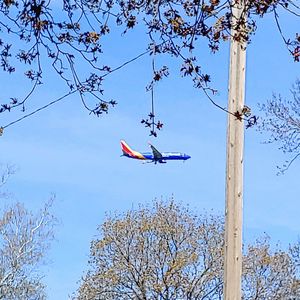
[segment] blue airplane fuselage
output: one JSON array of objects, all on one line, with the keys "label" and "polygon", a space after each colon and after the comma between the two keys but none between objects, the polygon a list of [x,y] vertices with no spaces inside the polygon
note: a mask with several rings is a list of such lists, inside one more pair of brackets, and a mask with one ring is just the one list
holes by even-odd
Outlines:
[{"label": "blue airplane fuselage", "polygon": [[[184,153],[176,152],[162,152],[162,158],[161,156],[160,160],[186,160],[190,158],[190,156]],[[141,153],[146,159],[151,160],[155,160],[153,153],[149,152],[144,152],[146,153]]]}]

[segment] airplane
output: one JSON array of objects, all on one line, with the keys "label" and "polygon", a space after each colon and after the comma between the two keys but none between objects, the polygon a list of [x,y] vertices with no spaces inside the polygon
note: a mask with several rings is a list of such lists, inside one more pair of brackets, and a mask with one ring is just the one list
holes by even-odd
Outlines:
[{"label": "airplane", "polygon": [[186,161],[186,160],[191,158],[192,157],[184,153],[176,152],[161,152],[156,149],[153,145],[149,143],[152,152],[142,153],[132,150],[124,140],[121,140],[121,148],[123,153],[124,154],[120,156],[125,156],[130,158],[142,160],[148,160],[149,162],[153,162],[156,164],[157,162],[162,163],[166,163],[167,160],[181,160]]}]

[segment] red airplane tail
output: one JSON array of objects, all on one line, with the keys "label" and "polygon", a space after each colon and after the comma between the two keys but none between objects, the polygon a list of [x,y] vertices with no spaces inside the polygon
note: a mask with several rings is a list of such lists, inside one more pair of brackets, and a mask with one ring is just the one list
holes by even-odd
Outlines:
[{"label": "red airplane tail", "polygon": [[121,147],[123,154],[124,155],[132,157],[136,156],[134,154],[134,152],[128,145],[124,140],[121,140]]},{"label": "red airplane tail", "polygon": [[136,151],[132,150],[124,140],[121,140],[121,147],[123,154],[124,155],[132,158],[144,160],[146,159],[141,153]]}]

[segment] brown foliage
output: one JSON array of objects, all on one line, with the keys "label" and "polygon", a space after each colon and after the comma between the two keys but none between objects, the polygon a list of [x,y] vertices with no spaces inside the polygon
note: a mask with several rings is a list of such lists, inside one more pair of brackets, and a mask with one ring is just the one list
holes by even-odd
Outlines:
[{"label": "brown foliage", "polygon": [[187,299],[214,299],[222,293],[223,235],[223,222],[217,217],[208,217],[198,218],[189,211],[172,202],[168,204],[160,202],[155,202],[153,208],[142,208],[136,211],[130,211],[126,215],[108,217],[100,229],[103,238],[94,240],[91,245],[90,269],[82,281],[78,294],[78,299]]},{"label": "brown foliage", "polygon": [[[156,200],[153,207],[142,207],[138,210],[133,210],[123,215],[115,215],[107,217],[105,222],[99,228],[101,237],[92,241],[89,264],[89,269],[83,278],[75,299],[82,300],[122,300],[128,299],[159,300],[177,300],[181,299],[194,300],[198,299],[209,300],[222,299],[223,277],[223,269],[224,225],[221,217],[207,215],[197,216],[189,210],[177,204],[173,200],[167,204]],[[287,251],[280,250],[279,247],[271,247],[269,237],[264,237],[246,248],[243,260],[243,276],[242,283],[244,300],[272,299],[285,300],[300,299],[300,282],[299,278],[300,254],[299,243],[291,246]]]},{"label": "brown foliage", "polygon": [[[68,92],[59,101],[74,93],[78,94],[84,107],[90,112],[98,116],[108,112],[109,108],[114,106],[117,102],[103,97],[103,82],[106,76],[125,66],[130,62],[148,53],[152,55],[167,54],[179,58],[182,64],[181,71],[182,75],[191,77],[195,86],[213,95],[216,91],[209,86],[210,76],[204,72],[199,64],[193,50],[206,44],[209,50],[213,52],[218,51],[221,43],[232,38],[238,41],[249,43],[252,35],[255,31],[257,18],[269,13],[274,15],[278,29],[283,39],[295,61],[299,61],[299,54],[300,44],[299,34],[295,32],[295,38],[286,38],[279,22],[279,12],[286,11],[297,18],[299,14],[299,8],[293,0],[252,0],[246,1],[241,17],[237,19],[232,17],[232,10],[233,2],[226,0],[170,0],[166,1],[128,0],[64,0],[58,9],[58,2],[39,0],[0,0],[0,66],[4,72],[13,73],[19,70],[32,82],[32,86],[27,95],[22,98],[13,95],[8,99],[1,101],[0,113],[10,111],[16,107],[20,107],[25,111],[27,101],[35,90],[43,81],[44,71],[52,69],[66,83]],[[149,44],[146,51],[118,67],[112,68],[100,61],[103,50],[102,46],[103,38],[117,27],[121,27],[124,33],[140,25],[144,26],[149,38]],[[160,70],[153,70],[153,82],[160,81],[164,76]],[[150,120],[152,134],[155,135],[155,130],[161,128],[161,123],[155,128],[155,120]],[[232,28],[236,30],[234,36],[230,36]],[[57,102],[52,100],[51,105]],[[148,122],[143,122],[147,126]]]},{"label": "brown foliage", "polygon": [[[262,299],[287,300],[298,299],[300,295],[299,267],[294,258],[296,254],[299,255],[298,243],[291,247],[286,251],[280,250],[278,247],[273,251],[268,237],[263,237],[265,238],[257,240],[255,244],[249,246],[244,257],[243,268],[243,299],[246,300]],[[292,249],[296,249],[297,248],[293,253]]]}]

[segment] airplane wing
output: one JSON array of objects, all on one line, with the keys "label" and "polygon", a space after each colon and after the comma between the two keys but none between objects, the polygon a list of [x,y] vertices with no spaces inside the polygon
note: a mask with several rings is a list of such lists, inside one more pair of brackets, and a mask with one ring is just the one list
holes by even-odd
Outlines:
[{"label": "airplane wing", "polygon": [[162,159],[162,155],[153,145],[149,143],[150,146],[153,153],[154,159],[154,160],[158,161]]}]

